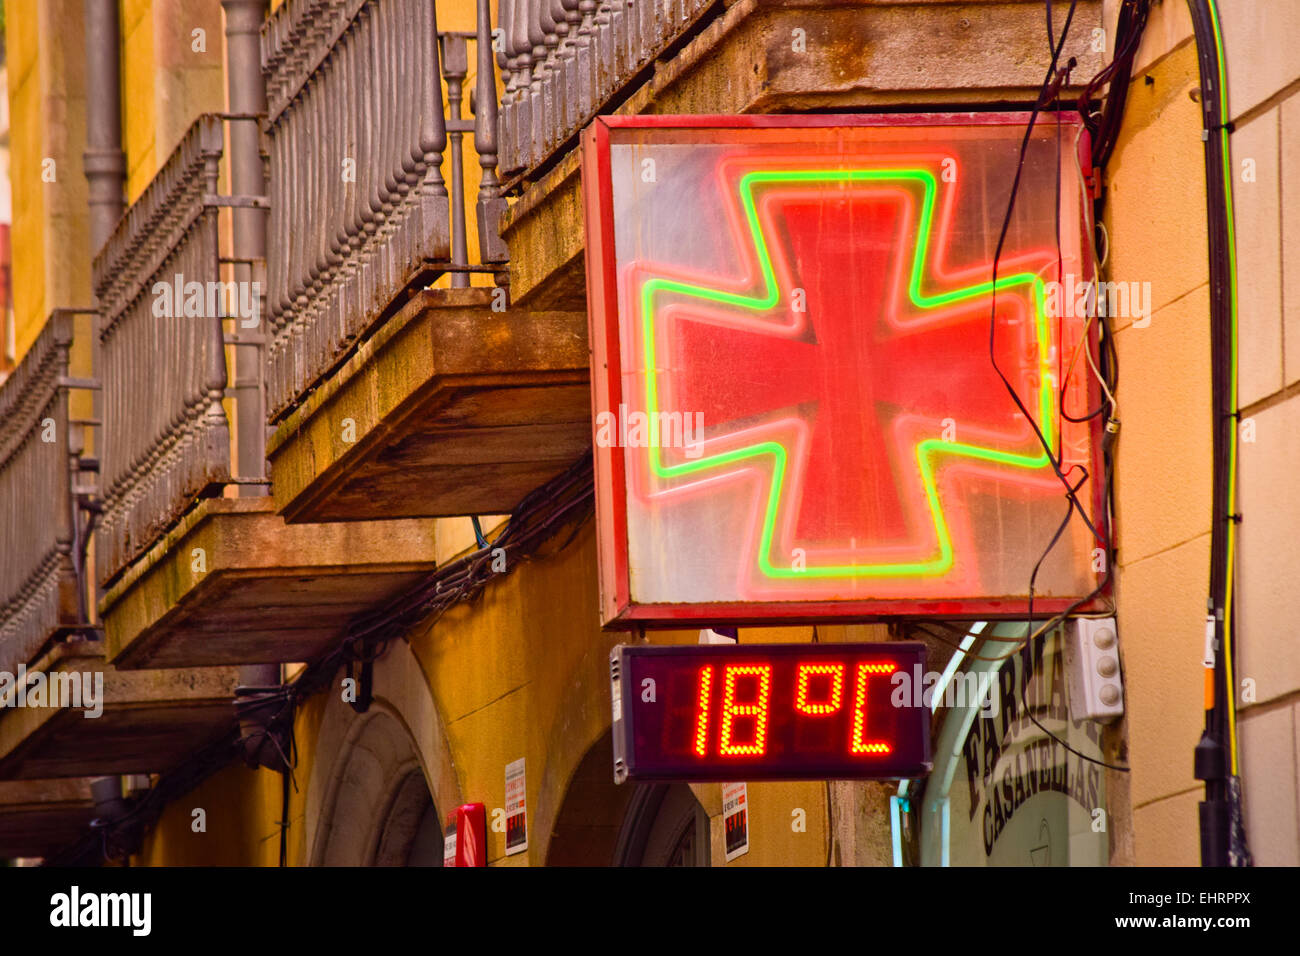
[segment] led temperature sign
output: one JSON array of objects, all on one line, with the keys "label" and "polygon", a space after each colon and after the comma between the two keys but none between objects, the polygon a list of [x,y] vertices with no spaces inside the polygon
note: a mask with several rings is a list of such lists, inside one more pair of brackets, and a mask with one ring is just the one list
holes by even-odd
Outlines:
[{"label": "led temperature sign", "polygon": [[919,643],[777,645],[618,646],[611,655],[615,781],[638,780],[892,779],[917,776],[928,771],[930,712],[908,688],[923,669],[926,649]]}]

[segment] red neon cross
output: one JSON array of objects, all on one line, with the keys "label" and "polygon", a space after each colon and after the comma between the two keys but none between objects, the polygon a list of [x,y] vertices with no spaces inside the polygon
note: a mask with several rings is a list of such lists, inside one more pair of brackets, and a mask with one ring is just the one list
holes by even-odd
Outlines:
[{"label": "red neon cross", "polygon": [[[906,285],[916,227],[915,204],[901,187],[862,185],[848,189],[799,187],[760,196],[759,212],[783,289],[802,289],[807,312],[797,314],[788,295],[771,311],[741,316],[734,310],[689,298],[666,304],[659,319],[665,353],[660,362],[665,408],[702,415],[708,439],[752,426],[780,410],[811,423],[805,456],[792,455],[792,468],[801,471],[802,495],[793,502],[789,534],[777,529],[773,558],[794,548],[835,550],[843,559],[869,561],[884,547],[907,550],[919,557],[934,544],[933,526],[924,506],[914,451],[918,435],[938,439],[947,425],[958,441],[978,440],[1021,451],[1035,452],[1037,441],[992,368],[988,353],[990,301],[985,297],[940,310],[915,310],[907,302]],[[1031,310],[1024,291],[998,295],[997,359],[1028,407],[1034,408],[1038,364]],[[1047,266],[1044,254],[1029,259],[1010,250],[1002,257],[1006,272]],[[1020,473],[1009,480],[1058,489],[1053,476]],[[927,286],[940,292],[945,281],[927,273]],[[942,262],[947,250],[934,248],[930,259]]]}]

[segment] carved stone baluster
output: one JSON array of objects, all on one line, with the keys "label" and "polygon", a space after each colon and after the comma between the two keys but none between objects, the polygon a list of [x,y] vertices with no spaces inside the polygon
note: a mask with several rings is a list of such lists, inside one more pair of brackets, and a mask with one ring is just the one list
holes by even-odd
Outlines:
[{"label": "carved stone baluster", "polygon": [[578,0],[578,11],[581,18],[577,31],[577,37],[575,42],[576,80],[575,100],[577,115],[582,118],[589,116],[594,108],[594,75],[596,55],[597,29],[595,22],[597,7],[597,0]]},{"label": "carved stone baluster", "polygon": [[559,9],[557,16],[563,18],[563,34],[559,52],[562,62],[563,85],[557,97],[558,112],[561,128],[567,132],[577,127],[584,115],[578,109],[578,89],[577,34],[581,20],[578,0],[552,0],[553,6]]},{"label": "carved stone baluster", "polygon": [[593,60],[592,83],[592,111],[597,110],[612,90],[616,78],[615,61],[616,47],[614,29],[614,16],[617,0],[599,0],[594,21],[596,41]]},{"label": "carved stone baluster", "polygon": [[490,0],[476,0],[477,76],[473,103],[475,115],[474,143],[481,168],[481,173],[477,204],[477,225],[481,262],[491,264],[502,263],[507,260],[506,244],[499,234],[499,221],[506,207],[497,173],[497,135],[499,128],[497,105],[497,90],[491,45]]},{"label": "carved stone baluster", "polygon": [[515,154],[514,141],[514,114],[517,95],[517,56],[514,51],[512,39],[513,13],[517,0],[498,0],[498,25],[493,34],[493,41],[497,62],[502,71],[504,86],[501,96],[498,123],[498,144],[500,164],[503,170],[509,170]]},{"label": "carved stone baluster", "polygon": [[560,96],[564,80],[562,58],[558,55],[563,36],[563,30],[568,28],[563,22],[562,10],[557,0],[537,0],[538,15],[546,49],[545,59],[546,69],[541,82],[542,121],[539,127],[539,156],[545,156],[556,142],[556,137],[564,129],[561,114]]},{"label": "carved stone baluster", "polygon": [[531,46],[532,70],[529,87],[530,119],[527,136],[527,161],[530,166],[538,162],[541,154],[542,130],[546,120],[542,91],[550,69],[547,60],[546,33],[542,23],[542,14],[546,0],[526,0],[528,14],[526,24],[529,42]]},{"label": "carved stone baluster", "polygon": [[532,111],[531,92],[533,59],[532,55],[533,45],[530,37],[528,23],[530,8],[530,0],[515,0],[512,6],[513,18],[511,39],[516,57],[516,86],[515,121],[512,128],[514,149],[511,172],[523,168],[529,163],[532,125]]},{"label": "carved stone baluster", "polygon": [[450,283],[453,288],[467,288],[470,284],[466,219],[463,159],[463,137],[466,125],[462,115],[463,85],[468,72],[468,52],[465,38],[452,32],[441,36],[442,71],[446,81],[448,109],[448,134],[451,157],[451,264],[458,268],[452,272]]}]

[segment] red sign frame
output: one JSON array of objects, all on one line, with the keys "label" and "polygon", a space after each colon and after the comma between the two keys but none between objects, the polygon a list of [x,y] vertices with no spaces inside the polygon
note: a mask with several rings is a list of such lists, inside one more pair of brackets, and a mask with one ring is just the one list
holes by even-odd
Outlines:
[{"label": "red sign frame", "polygon": [[[610,145],[619,130],[732,130],[778,128],[997,126],[1025,128],[1028,113],[1001,113],[760,116],[647,116],[598,118],[583,134],[582,184],[587,220],[586,268],[592,361],[593,415],[619,407],[624,399],[619,348],[619,300]],[[716,623],[806,623],[821,620],[856,621],[910,617],[942,617],[948,619],[1005,619],[1025,616],[1028,603],[1022,598],[1013,598],[806,600],[638,603],[632,593],[628,556],[627,468],[623,449],[596,443],[595,455],[602,623],[608,628],[629,628],[651,623],[668,627],[693,627]],[[1080,612],[1098,612],[1110,606],[1110,581],[1093,598],[1079,602],[1083,595],[1037,597],[1032,604],[1035,615],[1061,613],[1076,605]],[[1100,533],[1108,539],[1106,492],[1098,466],[1083,498]],[[1090,150],[1086,131],[1065,149],[1077,149],[1080,169],[1086,182],[1091,180]],[[1100,416],[1087,426],[1094,451],[1101,447],[1102,423]],[[1087,379],[1088,408],[1095,407],[1101,397],[1095,380]],[[1097,323],[1090,324],[1088,349],[1097,349]],[[1056,119],[1047,113],[1038,123],[1055,125]],[[1061,114],[1061,122],[1078,119],[1076,114]]]}]

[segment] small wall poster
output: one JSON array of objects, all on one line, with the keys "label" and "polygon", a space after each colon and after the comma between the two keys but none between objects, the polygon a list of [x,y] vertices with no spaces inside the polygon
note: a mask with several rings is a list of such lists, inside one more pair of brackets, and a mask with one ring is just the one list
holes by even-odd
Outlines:
[{"label": "small wall poster", "polygon": [[455,811],[450,815],[444,841],[443,867],[456,867],[457,837],[457,825]]},{"label": "small wall poster", "polygon": [[505,774],[506,854],[511,855],[526,851],[527,847],[525,759],[521,758],[506,765]]},{"label": "small wall poster", "polygon": [[746,783],[723,783],[723,811],[725,834],[725,861],[729,862],[749,851],[748,826],[748,809]]}]

